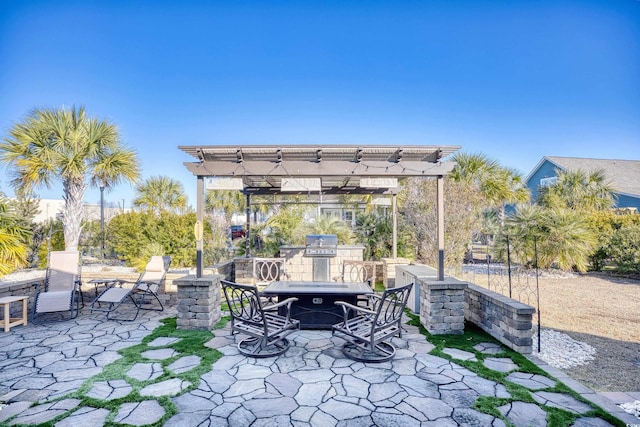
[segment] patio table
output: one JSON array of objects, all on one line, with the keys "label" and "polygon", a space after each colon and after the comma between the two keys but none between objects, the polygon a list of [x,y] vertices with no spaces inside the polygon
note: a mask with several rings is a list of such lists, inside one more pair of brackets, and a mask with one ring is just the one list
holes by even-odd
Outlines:
[{"label": "patio table", "polygon": [[356,305],[358,296],[372,294],[373,291],[367,282],[319,282],[297,281],[276,281],[269,285],[260,294],[264,296],[275,296],[280,301],[293,296],[299,299],[291,305],[291,317],[300,321],[302,329],[330,329],[335,324],[343,320],[343,309],[335,304],[336,301],[343,301]]}]

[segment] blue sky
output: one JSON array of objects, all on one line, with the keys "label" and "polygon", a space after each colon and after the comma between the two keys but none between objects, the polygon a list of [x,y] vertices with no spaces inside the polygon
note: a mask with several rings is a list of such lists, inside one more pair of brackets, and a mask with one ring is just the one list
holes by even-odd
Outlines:
[{"label": "blue sky", "polygon": [[[89,114],[116,122],[125,143],[140,153],[143,178],[165,174],[183,182],[191,204],[195,205],[195,179],[181,163],[192,159],[177,149],[178,145],[259,144],[460,145],[465,152],[482,153],[527,175],[544,155],[631,159],[640,160],[640,0],[568,1],[227,1],[23,1],[0,1],[0,132],[3,136],[34,107],[85,105]],[[123,184],[104,196],[108,202],[131,202],[135,191]],[[61,198],[61,186],[36,191],[42,198]],[[5,168],[1,171],[0,189],[12,196]],[[99,202],[99,191],[91,190],[84,197],[89,204]]]}]

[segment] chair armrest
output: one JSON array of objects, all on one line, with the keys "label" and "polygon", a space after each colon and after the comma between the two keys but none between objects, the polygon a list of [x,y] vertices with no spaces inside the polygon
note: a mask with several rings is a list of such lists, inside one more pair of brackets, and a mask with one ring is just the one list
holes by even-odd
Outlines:
[{"label": "chair armrest", "polygon": [[345,320],[347,319],[347,315],[349,311],[353,310],[354,312],[358,312],[370,315],[372,315],[376,314],[376,311],[371,310],[342,301],[336,301],[335,304],[336,305],[342,306],[345,316]]},{"label": "chair armrest", "polygon": [[298,300],[299,299],[295,297],[291,297],[279,302],[262,308],[265,311],[270,311],[278,308],[285,305],[290,306],[292,302],[294,302]]}]

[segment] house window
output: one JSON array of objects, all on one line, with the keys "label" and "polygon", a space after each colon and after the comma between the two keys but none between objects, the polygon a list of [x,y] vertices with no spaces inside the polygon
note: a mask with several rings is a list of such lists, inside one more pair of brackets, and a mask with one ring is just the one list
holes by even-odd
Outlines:
[{"label": "house window", "polygon": [[553,177],[542,178],[540,181],[540,186],[543,187],[548,187],[554,184],[558,181],[558,177],[557,176],[553,176]]}]

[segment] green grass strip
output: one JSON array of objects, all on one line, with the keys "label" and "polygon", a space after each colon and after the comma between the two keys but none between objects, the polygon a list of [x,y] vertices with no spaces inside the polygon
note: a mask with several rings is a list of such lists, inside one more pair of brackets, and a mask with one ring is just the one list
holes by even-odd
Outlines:
[{"label": "green grass strip", "polygon": [[[206,347],[205,344],[214,337],[213,332],[206,330],[180,330],[176,327],[177,322],[176,318],[161,319],[162,325],[158,327],[139,344],[117,351],[122,357],[104,367],[101,373],[86,380],[78,390],[67,395],[52,400],[52,402],[72,398],[80,399],[80,403],[77,407],[63,414],[48,422],[39,424],[40,427],[51,427],[61,420],[69,416],[79,408],[83,407],[102,408],[109,410],[109,414],[105,420],[104,426],[112,427],[125,425],[114,421],[116,415],[122,404],[140,402],[147,400],[154,400],[158,402],[165,412],[162,418],[156,422],[148,425],[152,427],[162,426],[168,419],[178,413],[177,406],[173,403],[172,398],[188,392],[198,387],[201,376],[210,371],[213,364],[223,355],[217,350]],[[125,380],[132,388],[131,392],[122,398],[107,400],[93,398],[86,395],[96,383],[110,380]],[[174,396],[162,396],[158,397],[148,396],[142,396],[138,393],[148,385],[168,380],[174,377],[192,384]],[[127,377],[126,373],[137,363],[160,363],[164,371],[162,375],[152,380],[140,381]],[[191,370],[178,374],[172,372],[166,367],[180,358],[193,355],[200,357],[200,364]],[[171,348],[178,354],[165,360],[152,360],[144,358],[140,353],[163,348]],[[150,347],[148,344],[161,337],[177,338],[180,340],[164,346]],[[228,318],[223,320],[215,327],[218,329],[228,322]],[[0,422],[0,426],[9,425]]]},{"label": "green grass strip", "polygon": [[[435,347],[429,354],[449,360],[475,373],[481,377],[503,385],[511,397],[506,399],[489,396],[480,396],[474,404],[474,409],[501,419],[509,426],[513,425],[499,412],[498,407],[516,401],[520,401],[539,405],[547,414],[547,427],[570,427],[578,417],[598,417],[615,426],[622,427],[627,426],[624,422],[608,413],[598,406],[584,398],[579,394],[542,369],[522,354],[506,347],[475,325],[465,322],[464,334],[456,335],[452,334],[434,335],[429,333],[420,322],[419,317],[408,310],[404,310],[409,320],[407,324],[417,326],[419,330]],[[518,371],[544,376],[556,382],[555,386],[535,391],[545,391],[570,395],[579,401],[587,404],[594,409],[585,414],[580,415],[561,409],[538,404],[533,398],[530,389],[507,380],[508,373],[503,373],[487,368],[483,363],[487,357],[510,358],[518,367]],[[459,360],[443,352],[444,348],[454,348],[474,354],[477,361]],[[495,354],[484,354],[473,347],[480,343],[492,343],[500,345],[502,352]]]}]

